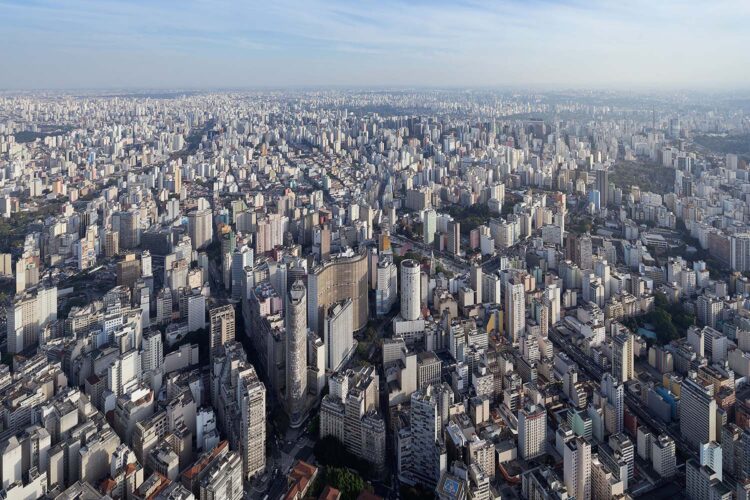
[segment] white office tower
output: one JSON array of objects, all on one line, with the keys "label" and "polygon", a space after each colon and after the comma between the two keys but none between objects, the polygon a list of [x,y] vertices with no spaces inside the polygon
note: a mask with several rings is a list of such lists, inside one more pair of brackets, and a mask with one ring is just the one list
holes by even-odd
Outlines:
[{"label": "white office tower", "polygon": [[407,321],[413,321],[419,319],[421,314],[420,293],[420,274],[421,272],[419,263],[411,259],[406,259],[401,264],[401,309],[400,314],[403,319]]},{"label": "white office tower", "polygon": [[145,278],[153,276],[152,269],[152,258],[150,252],[146,249],[141,255],[141,276]]},{"label": "white office tower", "polygon": [[353,349],[353,308],[351,299],[347,299],[333,305],[325,310],[324,327],[324,339],[326,355],[325,366],[326,370],[334,371],[338,371],[342,364],[347,360]]},{"label": "white office tower", "polygon": [[508,282],[505,286],[504,300],[505,310],[506,336],[514,345],[525,330],[525,289],[522,283],[517,283]]},{"label": "white office tower", "polygon": [[425,245],[431,245],[434,243],[435,233],[437,229],[437,212],[433,209],[427,209],[422,212],[423,232],[423,238]]},{"label": "white office tower", "polygon": [[634,340],[632,335],[628,332],[618,333],[613,339],[612,346],[612,370],[614,377],[622,383],[626,382],[634,377]]},{"label": "white office tower", "polygon": [[161,332],[157,330],[153,330],[144,334],[142,341],[141,367],[143,372],[146,372],[158,369],[163,364],[163,346]]},{"label": "white office tower", "polygon": [[591,500],[591,446],[583,437],[577,437],[565,443],[564,452],[564,482],[569,494],[577,500]]},{"label": "white office tower", "polygon": [[296,280],[292,285],[288,293],[286,312],[286,397],[287,409],[290,419],[290,425],[295,428],[300,426],[304,419],[306,412],[307,378],[307,293],[304,283],[300,280]]},{"label": "white office tower", "polygon": [[377,264],[376,306],[376,315],[383,316],[387,315],[398,298],[397,267],[392,261],[390,257],[382,257]]},{"label": "white office tower", "polygon": [[528,405],[523,408],[518,410],[518,452],[521,457],[526,460],[533,459],[546,453],[546,442],[547,434],[546,411],[544,407],[540,405]]},{"label": "white office tower", "polygon": [[602,396],[606,399],[606,403],[603,404],[605,416],[605,426],[609,434],[614,434],[623,432],[624,418],[624,387],[615,377],[608,373],[604,373],[600,386]]},{"label": "white office tower", "polygon": [[232,299],[237,300],[244,299],[243,294],[243,284],[245,276],[245,267],[253,267],[254,254],[252,249],[246,246],[236,249],[232,256],[231,267],[231,293]]},{"label": "white office tower", "polygon": [[681,386],[680,415],[680,428],[682,436],[697,451],[702,444],[716,440],[716,422],[717,404],[714,398],[714,387],[711,383],[705,385],[695,377],[693,372],[684,379]]},{"label": "white office tower", "polygon": [[710,442],[701,444],[700,449],[700,462],[701,466],[706,466],[716,473],[717,478],[721,481],[723,476],[722,471],[722,447],[716,442]]}]

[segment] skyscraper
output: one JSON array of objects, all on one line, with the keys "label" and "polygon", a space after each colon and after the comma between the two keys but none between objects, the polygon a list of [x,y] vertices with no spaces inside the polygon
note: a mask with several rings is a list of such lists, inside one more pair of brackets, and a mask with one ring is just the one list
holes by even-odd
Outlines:
[{"label": "skyscraper", "polygon": [[680,429],[683,436],[693,447],[697,451],[702,444],[716,440],[716,418],[717,404],[713,396],[714,388],[712,384],[704,384],[694,377],[689,376],[684,379],[681,386],[680,403]]},{"label": "skyscraper", "polygon": [[600,387],[602,395],[606,398],[605,413],[605,424],[609,433],[615,434],[623,431],[624,393],[623,385],[611,374],[605,373],[602,378]]},{"label": "skyscraper", "polygon": [[409,321],[417,320],[421,316],[420,291],[420,268],[419,263],[411,259],[406,259],[401,264],[401,310],[400,314],[403,319]]},{"label": "skyscraper", "polygon": [[206,247],[211,243],[213,236],[212,213],[210,206],[205,199],[201,198],[198,201],[198,209],[191,211],[188,215],[188,231],[192,244],[194,250],[202,249]]},{"label": "skyscraper", "polygon": [[629,332],[622,332],[613,337],[612,348],[612,371],[615,378],[622,383],[626,382],[634,377],[634,340],[632,336]]},{"label": "skyscraper", "polygon": [[437,229],[437,212],[433,209],[427,209],[422,212],[423,232],[423,240],[426,245],[433,245],[435,237],[435,233]]},{"label": "skyscraper", "polygon": [[525,289],[523,283],[514,283],[509,281],[505,287],[504,299],[505,311],[505,329],[506,335],[512,343],[516,343],[518,339],[525,329]]},{"label": "skyscraper", "polygon": [[264,385],[258,377],[257,373],[251,364],[243,371],[241,376],[240,399],[240,412],[241,418],[240,425],[241,443],[240,448],[243,461],[243,472],[246,479],[251,478],[265,469],[266,461],[266,390]]},{"label": "skyscraper", "polygon": [[564,482],[568,492],[572,496],[577,500],[591,500],[591,447],[588,441],[581,437],[577,437],[565,443],[564,454]]},{"label": "skyscraper", "polygon": [[216,307],[209,311],[210,321],[209,345],[211,357],[215,355],[221,347],[229,341],[235,339],[235,310],[233,305],[227,303],[227,305]]},{"label": "skyscraper", "polygon": [[337,371],[352,351],[353,345],[353,335],[352,302],[350,298],[333,305],[327,309],[324,321],[324,339],[326,351],[326,370]]},{"label": "skyscraper", "polygon": [[528,460],[542,455],[546,453],[546,432],[547,428],[546,415],[546,411],[543,406],[533,405],[528,405],[518,411],[518,450],[519,454],[523,459]]},{"label": "skyscraper", "polygon": [[366,253],[351,253],[334,256],[326,262],[316,266],[310,271],[307,277],[307,301],[309,328],[316,333],[322,332],[324,310],[339,301],[351,298],[352,302],[353,324],[354,330],[360,330],[366,326],[369,316],[368,287],[368,261]]},{"label": "skyscraper", "polygon": [[410,416],[410,424],[408,432],[400,433],[398,451],[399,457],[400,475],[410,482],[417,482],[429,488],[434,488],[441,474],[447,467],[447,459],[442,430],[442,422],[440,410],[441,385],[432,385],[416,391],[411,395]]},{"label": "skyscraper", "polygon": [[299,427],[304,419],[306,411],[307,377],[307,292],[302,280],[297,280],[292,285],[288,293],[286,312],[286,399],[291,427]]},{"label": "skyscraper", "polygon": [[57,287],[52,287],[45,289],[41,289],[34,295],[28,294],[16,298],[7,309],[7,349],[9,353],[18,353],[38,343],[40,338],[40,333],[46,324],[57,319]]},{"label": "skyscraper", "polygon": [[461,241],[460,232],[460,223],[455,221],[449,221],[447,225],[447,251],[454,255],[460,255],[460,245]]},{"label": "skyscraper", "polygon": [[475,293],[475,304],[482,304],[483,302],[482,292],[483,284],[483,272],[482,267],[478,265],[474,265],[470,271],[471,286]]},{"label": "skyscraper", "polygon": [[591,236],[588,234],[583,234],[578,237],[576,243],[576,251],[577,257],[576,262],[582,270],[593,270],[593,264],[592,255],[593,253]]},{"label": "skyscraper", "polygon": [[141,229],[141,213],[139,209],[132,208],[127,211],[118,213],[117,218],[119,225],[116,229],[119,234],[119,247],[126,249],[131,249],[136,248],[140,245]]},{"label": "skyscraper", "polygon": [[609,201],[608,197],[609,189],[609,180],[608,171],[602,169],[596,171],[596,185],[599,192],[600,199],[600,203],[602,207],[606,207]]},{"label": "skyscraper", "polygon": [[378,260],[376,271],[377,275],[375,295],[376,293],[376,313],[379,317],[387,315],[398,298],[397,268],[392,261],[391,256],[384,256]]}]

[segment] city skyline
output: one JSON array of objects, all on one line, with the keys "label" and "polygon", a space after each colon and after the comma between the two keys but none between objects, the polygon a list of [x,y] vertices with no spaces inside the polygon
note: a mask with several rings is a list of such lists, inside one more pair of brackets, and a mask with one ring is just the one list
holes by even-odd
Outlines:
[{"label": "city skyline", "polygon": [[10,49],[0,83],[2,89],[184,88],[349,87],[485,87],[746,90],[750,69],[737,55],[750,38],[744,28],[750,19],[750,4],[733,0],[714,2],[598,2],[594,5],[574,0],[522,2],[507,0],[489,6],[474,2],[403,2],[396,0],[371,4],[283,1],[270,4],[194,1],[177,7],[166,2],[95,2],[80,0],[66,3],[2,1],[4,15],[0,23],[0,40]]}]

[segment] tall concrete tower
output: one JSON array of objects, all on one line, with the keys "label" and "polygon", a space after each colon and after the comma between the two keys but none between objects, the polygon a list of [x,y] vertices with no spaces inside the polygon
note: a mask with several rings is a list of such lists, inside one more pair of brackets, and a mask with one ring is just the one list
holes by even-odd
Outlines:
[{"label": "tall concrete tower", "polygon": [[409,321],[417,320],[420,315],[420,267],[419,263],[411,259],[406,259],[401,264],[401,295],[400,299],[401,309],[400,314],[403,319]]},{"label": "tall concrete tower", "polygon": [[307,376],[307,291],[304,284],[301,280],[297,280],[292,285],[288,293],[286,312],[286,394],[287,406],[290,419],[290,425],[295,428],[301,425],[306,412]]},{"label": "tall concrete tower", "polygon": [[525,330],[525,288],[523,283],[508,282],[505,287],[505,291],[504,295],[505,301],[505,311],[506,335],[511,342],[515,344],[520,336]]}]

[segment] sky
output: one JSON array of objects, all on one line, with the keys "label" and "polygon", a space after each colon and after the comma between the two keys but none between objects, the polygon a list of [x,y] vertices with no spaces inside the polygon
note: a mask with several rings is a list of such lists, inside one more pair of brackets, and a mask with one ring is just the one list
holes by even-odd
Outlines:
[{"label": "sky", "polygon": [[40,0],[0,0],[0,89],[166,89],[336,87],[454,87],[745,90],[750,88],[750,0],[354,0]]}]

